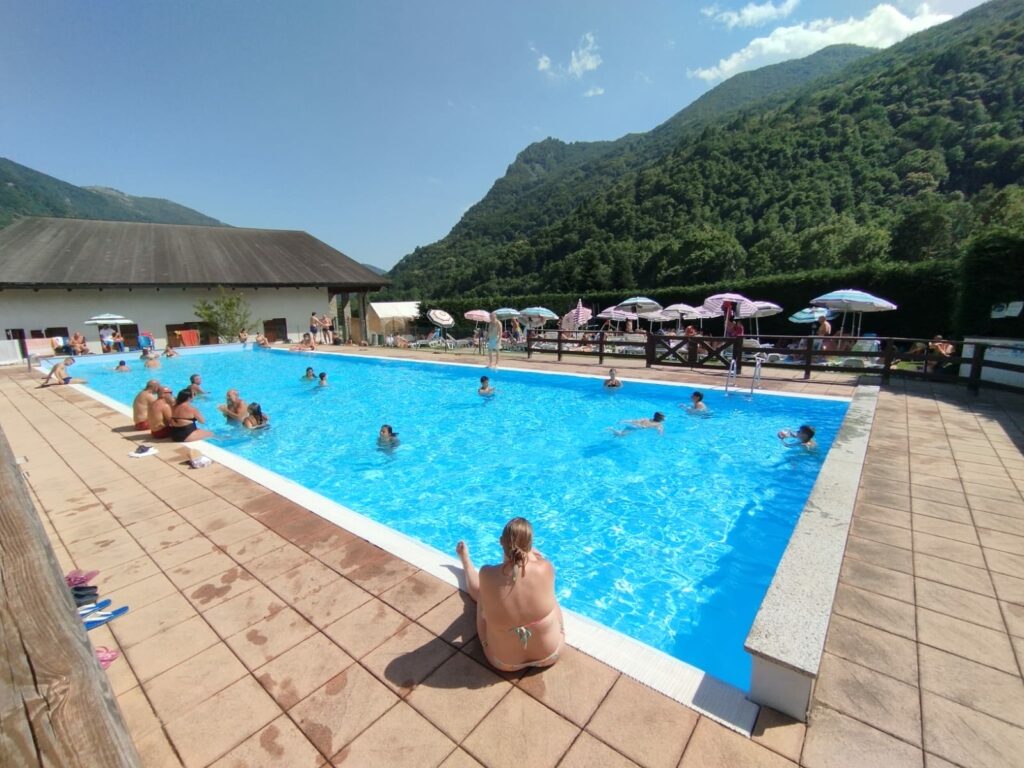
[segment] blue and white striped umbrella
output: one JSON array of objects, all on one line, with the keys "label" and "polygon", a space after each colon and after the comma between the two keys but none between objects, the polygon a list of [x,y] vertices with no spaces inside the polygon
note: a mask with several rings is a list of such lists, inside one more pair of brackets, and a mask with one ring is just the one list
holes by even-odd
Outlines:
[{"label": "blue and white striped umbrella", "polygon": [[823,316],[830,321],[838,314],[826,308],[818,307],[810,307],[801,310],[795,313],[788,318],[790,322],[802,324],[806,324],[817,323]]},{"label": "blue and white striped umbrella", "polygon": [[897,306],[891,302],[860,290],[852,289],[840,289],[820,296],[810,302],[812,306],[821,307],[843,312],[872,312],[897,310]]},{"label": "blue and white striped umbrella", "polygon": [[520,312],[513,308],[505,307],[495,310],[493,314],[500,320],[504,321],[510,319],[517,318],[520,316]]}]

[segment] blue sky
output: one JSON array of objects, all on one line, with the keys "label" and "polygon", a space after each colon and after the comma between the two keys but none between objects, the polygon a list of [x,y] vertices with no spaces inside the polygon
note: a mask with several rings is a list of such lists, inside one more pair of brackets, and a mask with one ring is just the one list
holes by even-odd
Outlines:
[{"label": "blue sky", "polygon": [[0,1],[0,155],[75,184],[112,186],[130,194],[166,197],[236,226],[306,230],[356,259],[388,268],[409,251],[443,237],[528,143],[551,136],[567,141],[608,139],[653,127],[735,72],[805,55],[835,41],[883,46],[981,3],[977,0],[934,0],[927,5],[899,0],[757,0],[613,2],[598,0],[489,2],[453,0],[263,2],[219,0]]}]

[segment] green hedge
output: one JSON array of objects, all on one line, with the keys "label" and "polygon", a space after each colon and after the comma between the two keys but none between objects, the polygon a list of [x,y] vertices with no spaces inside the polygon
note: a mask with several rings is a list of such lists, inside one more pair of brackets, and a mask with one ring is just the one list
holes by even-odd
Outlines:
[{"label": "green hedge", "polygon": [[752,299],[773,301],[785,309],[781,315],[761,319],[761,334],[799,334],[807,330],[807,326],[794,325],[786,320],[789,315],[805,307],[815,297],[839,288],[854,288],[864,290],[892,301],[899,307],[898,311],[864,315],[863,331],[889,336],[930,337],[936,334],[954,336],[953,318],[960,279],[960,265],[957,260],[915,263],[895,262],[873,263],[840,269],[818,270],[713,284],[652,289],[627,289],[611,292],[596,292],[583,295],[556,293],[521,296],[496,296],[475,299],[457,298],[422,301],[421,308],[423,315],[431,308],[443,308],[458,320],[453,335],[468,335],[473,326],[462,318],[465,311],[479,308],[491,310],[505,305],[520,309],[530,306],[544,306],[561,315],[576,306],[577,300],[582,299],[585,305],[597,311],[637,294],[648,296],[665,305],[681,302],[699,306],[708,295],[724,292],[738,292]]},{"label": "green hedge", "polygon": [[958,281],[960,292],[956,316],[958,328],[969,333],[1010,338],[1024,338],[1024,317],[991,319],[992,304],[1024,300],[1024,234],[1006,229],[992,229],[972,240],[964,256]]}]

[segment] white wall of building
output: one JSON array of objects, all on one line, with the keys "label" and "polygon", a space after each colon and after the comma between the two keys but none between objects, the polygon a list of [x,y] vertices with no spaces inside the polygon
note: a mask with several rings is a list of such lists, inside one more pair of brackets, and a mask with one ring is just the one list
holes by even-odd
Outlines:
[{"label": "white wall of building", "polygon": [[[151,332],[158,348],[166,347],[166,326],[198,321],[192,308],[200,298],[214,299],[218,294],[217,289],[107,289],[39,290],[9,289],[0,291],[0,338],[5,338],[4,330],[23,328],[27,339],[32,330],[65,326],[72,332],[79,329],[98,351],[98,327],[83,325],[83,321],[99,314],[116,313],[133,320],[138,324],[140,332]],[[325,288],[263,288],[241,290],[249,304],[254,325],[260,331],[263,321],[282,317],[286,319],[289,337],[295,340],[308,330],[308,322],[311,312],[328,313],[328,296]]]}]

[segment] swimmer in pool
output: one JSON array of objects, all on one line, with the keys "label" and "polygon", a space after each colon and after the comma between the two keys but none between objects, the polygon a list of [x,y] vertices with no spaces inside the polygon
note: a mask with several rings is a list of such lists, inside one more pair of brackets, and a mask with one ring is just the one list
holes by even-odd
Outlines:
[{"label": "swimmer in pool", "polygon": [[318,376],[319,380],[319,387],[328,387],[328,376],[326,372],[320,372]]},{"label": "swimmer in pool", "polygon": [[311,381],[315,381],[317,377],[312,367],[307,367],[304,375],[301,380]]},{"label": "swimmer in pool", "polygon": [[377,440],[378,449],[390,451],[399,445],[398,434],[393,429],[391,425],[385,424],[380,428]]},{"label": "swimmer in pool", "polygon": [[702,393],[698,391],[694,391],[690,397],[691,402],[690,406],[682,405],[689,413],[698,413],[707,412],[707,406],[703,401],[704,397]]},{"label": "swimmer in pool", "polygon": [[617,437],[622,437],[633,431],[644,429],[655,429],[662,435],[664,429],[663,424],[665,420],[665,415],[660,411],[654,413],[650,419],[625,420],[619,423],[626,425],[621,429],[612,429]]},{"label": "swimmer in pool", "polygon": [[617,377],[617,369],[611,368],[608,373],[608,377],[603,384],[605,388],[621,388],[622,382]]},{"label": "swimmer in pool", "polygon": [[477,391],[478,395],[489,397],[493,396],[495,393],[495,389],[490,384],[489,377],[483,375],[480,379],[480,386]]},{"label": "swimmer in pool", "polygon": [[801,425],[797,431],[787,430],[780,430],[777,434],[778,438],[788,447],[801,447],[807,450],[813,450],[817,448],[817,444],[814,440],[815,432],[814,428],[809,425]]},{"label": "swimmer in pool", "polygon": [[130,369],[124,360],[120,360],[117,366],[112,370],[115,372],[130,372]]}]

